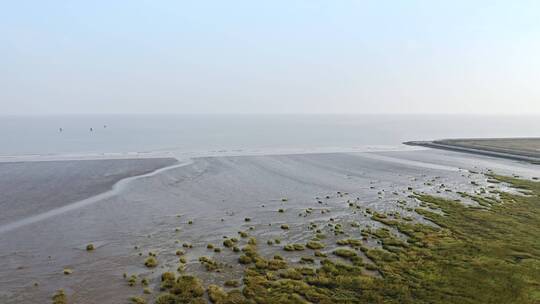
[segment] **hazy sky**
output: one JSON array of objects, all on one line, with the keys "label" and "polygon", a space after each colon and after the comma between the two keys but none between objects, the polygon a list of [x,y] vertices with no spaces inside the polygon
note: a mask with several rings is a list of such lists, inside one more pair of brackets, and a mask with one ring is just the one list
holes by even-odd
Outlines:
[{"label": "hazy sky", "polygon": [[304,113],[540,113],[540,1],[435,1],[347,1],[343,0],[201,1],[68,1],[0,1],[0,114],[43,113]]}]

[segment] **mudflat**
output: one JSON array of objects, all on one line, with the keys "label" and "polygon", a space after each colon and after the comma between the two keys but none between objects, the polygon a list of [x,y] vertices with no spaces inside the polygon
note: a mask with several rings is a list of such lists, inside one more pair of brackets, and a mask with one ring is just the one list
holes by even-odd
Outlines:
[{"label": "mudflat", "polygon": [[171,158],[154,158],[150,159],[125,159],[101,160],[51,161],[13,162],[0,162],[0,225],[16,221],[20,219],[47,211],[107,191],[118,181],[127,177],[148,173],[160,168],[174,164],[178,160]]},{"label": "mudflat", "polygon": [[[518,286],[515,296],[531,295],[520,303],[533,303],[539,296],[529,292],[540,279],[535,270],[539,262],[535,240],[538,233],[536,217],[524,222],[520,216],[507,223],[498,223],[517,210],[495,209],[488,219],[484,208],[499,206],[498,199],[519,201],[519,210],[534,210],[536,196],[524,196],[508,186],[516,181],[488,177],[491,171],[506,176],[516,174],[528,182],[523,185],[540,194],[534,183],[540,173],[538,166],[522,162],[440,150],[423,150],[402,152],[347,153],[214,157],[198,157],[181,167],[173,166],[157,174],[132,180],[114,195],[95,203],[0,234],[0,303],[49,303],[55,294],[71,303],[128,303],[131,297],[133,303],[206,303],[211,296],[218,304],[235,298],[246,304],[259,295],[262,303],[315,302],[324,303],[336,298],[343,303],[365,302],[422,303],[440,302],[445,296],[449,303],[481,303],[485,294],[502,299],[509,287]],[[461,228],[466,226],[472,237],[493,236],[476,226],[502,233],[493,239],[463,240]],[[472,269],[473,278],[456,273],[454,280],[444,282],[446,270],[455,266],[459,269]],[[499,245],[499,250],[481,252],[489,263],[478,264],[476,243],[484,246]],[[496,285],[489,285],[493,269],[500,279],[512,273],[521,273],[513,281],[497,280]],[[495,257],[488,252],[506,252],[512,248],[511,259]],[[454,254],[459,254],[461,265],[451,265]],[[437,217],[438,210],[448,213],[448,217]],[[464,226],[471,216],[478,220]],[[517,240],[510,245],[504,239]],[[93,250],[85,250],[90,243]]]}]

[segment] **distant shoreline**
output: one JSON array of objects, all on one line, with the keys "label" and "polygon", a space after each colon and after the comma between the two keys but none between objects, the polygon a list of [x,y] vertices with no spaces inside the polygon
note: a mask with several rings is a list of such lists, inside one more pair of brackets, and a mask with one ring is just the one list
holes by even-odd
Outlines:
[{"label": "distant shoreline", "polygon": [[417,146],[461,152],[495,157],[523,161],[529,162],[535,164],[540,164],[540,138],[497,138],[489,139],[449,139],[429,141],[412,141],[404,142],[405,145],[413,146]]}]

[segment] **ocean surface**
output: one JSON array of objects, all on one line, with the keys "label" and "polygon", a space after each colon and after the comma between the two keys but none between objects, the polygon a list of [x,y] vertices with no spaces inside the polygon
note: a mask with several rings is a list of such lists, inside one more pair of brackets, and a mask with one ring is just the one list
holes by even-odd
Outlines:
[{"label": "ocean surface", "polygon": [[83,115],[59,115],[55,116],[0,116],[0,156],[43,155],[144,152],[169,151],[199,153],[237,151],[276,151],[325,149],[335,151],[373,146],[388,147],[398,146],[404,141],[452,138],[493,137],[530,137],[539,135],[540,117],[536,116],[420,115]]}]

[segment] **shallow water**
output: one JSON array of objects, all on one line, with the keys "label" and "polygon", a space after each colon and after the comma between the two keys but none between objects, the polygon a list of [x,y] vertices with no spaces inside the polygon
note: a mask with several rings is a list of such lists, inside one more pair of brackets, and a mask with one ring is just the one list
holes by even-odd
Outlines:
[{"label": "shallow water", "polygon": [[[280,254],[297,260],[301,254],[284,252],[281,247],[288,243],[305,242],[312,236],[307,227],[310,222],[317,224],[329,235],[327,224],[331,217],[346,226],[346,232],[356,237],[359,228],[351,228],[348,224],[353,221],[364,227],[376,225],[365,213],[366,208],[379,211],[399,211],[405,215],[416,215],[400,207],[397,200],[405,200],[408,208],[417,206],[417,202],[407,197],[411,192],[407,188],[434,194],[441,190],[440,184],[444,184],[446,189],[474,192],[478,187],[469,183],[473,180],[484,186],[486,178],[469,170],[480,172],[490,168],[501,174],[518,174],[529,177],[540,175],[539,166],[513,161],[444,151],[425,150],[398,152],[346,153],[212,157],[195,158],[192,163],[135,179],[123,186],[121,190],[94,203],[30,224],[0,235],[0,303],[42,303],[48,301],[56,289],[64,288],[74,303],[123,303],[128,296],[141,294],[142,287],[128,287],[122,276],[124,272],[151,278],[166,270],[176,269],[178,257],[174,253],[185,242],[193,244],[193,249],[185,249],[188,262],[186,272],[199,274],[207,282],[222,282],[242,270],[236,261],[238,255],[225,248],[220,254],[205,248],[207,243],[220,245],[224,236],[236,236],[239,230],[247,231],[258,238],[262,255]],[[233,267],[222,273],[207,273],[196,260],[201,255],[210,256]],[[157,252],[160,266],[152,271],[144,267],[143,262],[149,251]],[[266,245],[266,239],[282,238],[282,245]],[[335,248],[335,238],[329,237],[325,242],[329,251]],[[84,247],[93,242],[97,248],[92,252],[85,252]],[[73,274],[67,276],[61,273],[64,267],[73,268]],[[359,205],[360,209],[350,209],[347,200]],[[442,192],[449,197],[458,197],[454,192]],[[278,227],[285,223],[291,228],[286,231]],[[285,213],[276,212],[280,208],[285,208]],[[313,208],[312,213],[306,213],[306,208]],[[340,196],[337,191],[350,193]],[[247,217],[251,218],[250,223],[243,220]],[[331,212],[322,214],[323,209]]]},{"label": "shallow water", "polygon": [[463,137],[513,137],[536,136],[540,126],[540,116],[530,116],[426,115],[89,115],[83,116],[0,116],[0,156],[25,155],[89,154],[170,151],[179,153],[204,154],[222,152],[240,152],[248,150],[252,152],[271,151],[298,151],[311,152],[315,150],[338,151],[368,146],[396,146],[405,141]]}]

